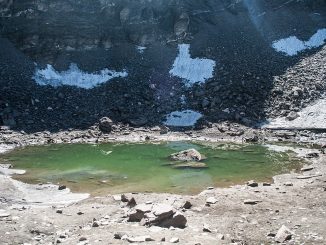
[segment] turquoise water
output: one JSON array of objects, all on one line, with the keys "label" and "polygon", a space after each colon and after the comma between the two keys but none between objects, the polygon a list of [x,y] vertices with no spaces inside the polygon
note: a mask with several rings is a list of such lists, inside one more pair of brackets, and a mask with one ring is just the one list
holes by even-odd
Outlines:
[{"label": "turquoise water", "polygon": [[[94,145],[81,144],[36,146],[19,149],[3,156],[17,168],[28,170],[26,174],[16,178],[29,183],[44,183],[48,182],[66,185],[75,191],[89,192],[95,195],[100,194],[126,192],[165,192],[187,194],[198,193],[209,186],[224,187],[236,184],[241,184],[252,179],[259,181],[271,181],[271,177],[277,174],[287,172],[293,169],[297,169],[302,165],[299,160],[287,154],[270,151],[266,147],[259,145],[213,144],[202,145],[194,143],[180,142],[172,142],[156,144],[126,144],[118,143]],[[208,166],[204,169],[176,169],[170,165],[169,154],[194,147],[208,158],[204,162]]]}]

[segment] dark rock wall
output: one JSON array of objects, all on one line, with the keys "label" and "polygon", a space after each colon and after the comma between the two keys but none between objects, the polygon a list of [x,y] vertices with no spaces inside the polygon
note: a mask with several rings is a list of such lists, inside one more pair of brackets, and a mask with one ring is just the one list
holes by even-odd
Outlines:
[{"label": "dark rock wall", "polygon": [[[187,107],[203,112],[208,120],[215,121],[227,119],[245,121],[263,119],[271,110],[265,110],[264,107],[273,87],[273,77],[278,76],[297,63],[303,57],[319,50],[313,50],[294,57],[288,57],[274,51],[271,46],[274,40],[294,35],[305,41],[319,29],[326,27],[326,2],[322,0],[311,1],[307,0],[173,0],[50,0],[28,0],[22,1],[0,0],[0,35],[7,40],[0,43],[4,49],[1,58],[1,95],[3,103],[12,105],[10,111],[16,111],[15,116],[18,126],[33,129],[55,129],[71,127],[87,127],[103,116],[109,116],[116,120],[125,122],[145,117],[149,123],[155,124],[161,122],[163,115],[173,110],[181,109],[180,98],[182,94],[186,96]],[[93,71],[108,67],[119,70],[127,68],[129,75],[126,79],[116,80],[89,91],[70,87],[55,88],[37,86],[31,78],[34,60],[40,65],[53,64],[57,70],[66,69],[71,62],[77,63],[83,70]],[[214,77],[204,84],[186,88],[180,79],[170,76],[169,71],[177,54],[177,46],[181,43],[190,43],[192,57],[208,58],[216,61],[217,65],[214,73]],[[14,49],[13,45],[27,56],[19,60],[25,60],[30,70],[6,61],[5,56]],[[135,50],[136,45],[148,47],[143,55]],[[231,113],[224,113],[225,108],[230,108]],[[8,44],[11,48],[6,50],[8,40],[14,45]],[[10,67],[16,67],[15,72]]]}]

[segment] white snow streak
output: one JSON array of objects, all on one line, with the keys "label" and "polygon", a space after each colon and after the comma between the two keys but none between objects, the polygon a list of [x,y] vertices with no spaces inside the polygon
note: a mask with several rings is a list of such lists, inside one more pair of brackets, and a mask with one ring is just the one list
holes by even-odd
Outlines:
[{"label": "white snow streak", "polygon": [[90,89],[100,84],[102,84],[114,78],[121,77],[125,77],[129,75],[126,71],[120,72],[112,71],[114,70],[104,69],[98,72],[92,73],[88,73],[83,71],[79,69],[77,65],[72,63],[67,71],[60,72],[55,70],[51,65],[47,65],[46,69],[37,69],[34,75],[33,79],[40,85],[49,85],[55,87],[64,85],[75,86],[86,89]]}]

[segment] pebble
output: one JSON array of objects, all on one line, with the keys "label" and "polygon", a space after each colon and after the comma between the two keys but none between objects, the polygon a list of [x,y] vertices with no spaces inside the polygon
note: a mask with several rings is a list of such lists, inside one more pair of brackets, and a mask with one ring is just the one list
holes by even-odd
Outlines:
[{"label": "pebble", "polygon": [[211,233],[212,232],[208,224],[204,224],[203,229],[204,233],[205,232]]},{"label": "pebble", "polygon": [[170,243],[178,243],[179,242],[179,238],[174,237],[170,239]]},{"label": "pebble", "polygon": [[260,202],[262,201],[257,200],[253,200],[247,199],[249,200],[244,200],[244,204],[253,205],[255,205],[259,203]]}]

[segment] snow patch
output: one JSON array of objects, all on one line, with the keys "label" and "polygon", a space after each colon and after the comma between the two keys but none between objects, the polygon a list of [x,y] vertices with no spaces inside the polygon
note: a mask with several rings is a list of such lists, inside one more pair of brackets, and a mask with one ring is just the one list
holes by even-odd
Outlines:
[{"label": "snow patch", "polygon": [[267,123],[262,126],[262,128],[266,128],[273,129],[282,128],[311,129],[326,129],[326,99],[321,99],[307,107],[298,112],[299,117],[292,121],[287,120],[286,117],[282,117],[274,119],[269,120]]},{"label": "snow patch", "polygon": [[191,110],[186,110],[182,111],[176,111],[172,112],[166,116],[166,121],[163,123],[168,126],[185,127],[194,126],[197,122],[203,115],[201,113]]},{"label": "snow patch", "polygon": [[140,46],[136,46],[136,49],[138,53],[143,54],[144,52],[147,48],[147,47]]},{"label": "snow patch", "polygon": [[191,58],[190,53],[190,44],[182,44],[178,46],[179,52],[177,57],[174,62],[173,66],[169,73],[170,75],[185,79],[188,83],[187,84],[191,86],[193,84],[199,82],[201,83],[206,81],[208,79],[213,77],[213,74],[216,63],[214,60],[206,59],[195,58],[195,59]]},{"label": "snow patch", "polygon": [[121,77],[127,77],[128,75],[127,71],[119,72],[114,71],[106,68],[98,72],[92,73],[88,73],[80,70],[76,64],[72,63],[68,70],[60,72],[55,70],[51,65],[47,65],[46,69],[37,69],[33,77],[37,84],[45,86],[45,85],[49,85],[55,87],[66,85],[71,86],[75,86],[86,89],[90,89],[100,84],[105,83],[114,78]]},{"label": "snow patch", "polygon": [[307,41],[302,41],[295,36],[291,36],[287,38],[278,40],[273,42],[272,46],[276,51],[281,52],[289,56],[293,56],[307,49],[310,49],[319,47],[325,44],[326,36],[326,28],[322,29],[320,29]]}]

